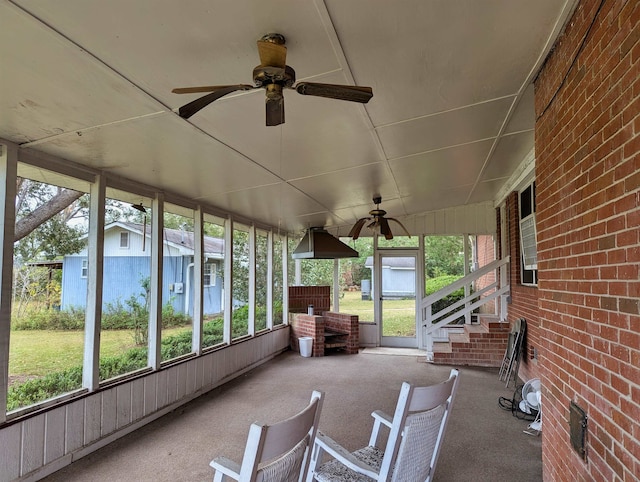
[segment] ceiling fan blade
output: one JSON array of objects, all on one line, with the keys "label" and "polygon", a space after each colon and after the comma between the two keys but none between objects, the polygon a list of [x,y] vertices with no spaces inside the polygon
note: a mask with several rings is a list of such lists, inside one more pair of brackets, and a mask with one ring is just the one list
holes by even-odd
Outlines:
[{"label": "ceiling fan blade", "polygon": [[348,234],[348,237],[350,237],[354,239],[354,240],[358,239],[360,232],[362,228],[365,223],[369,218],[361,218],[353,226]]},{"label": "ceiling fan blade", "polygon": [[399,225],[407,236],[410,237],[412,237],[411,236],[405,226],[398,220],[394,218],[387,218],[388,220],[393,221]]},{"label": "ceiling fan blade", "polygon": [[218,99],[232,92],[240,90],[250,90],[255,88],[254,86],[243,84],[234,85],[222,86],[217,90],[195,100],[179,108],[179,115],[186,119],[190,117],[206,106]]},{"label": "ceiling fan blade", "polygon": [[286,64],[286,59],[287,49],[285,45],[272,42],[273,41],[258,40],[257,43],[260,60],[261,65],[284,68]]},{"label": "ceiling fan blade", "polygon": [[200,86],[190,87],[176,88],[172,89],[172,93],[181,94],[197,93],[212,92],[230,87],[232,85],[218,85],[216,86]]},{"label": "ceiling fan blade", "polygon": [[393,239],[393,235],[390,228],[388,221],[386,218],[383,217],[379,219],[380,231],[381,234],[384,235],[385,239],[389,240]]},{"label": "ceiling fan blade", "polygon": [[309,95],[348,101],[355,102],[366,103],[373,97],[372,88],[366,87],[317,83],[305,82],[300,82],[295,87],[296,91],[303,95]]}]

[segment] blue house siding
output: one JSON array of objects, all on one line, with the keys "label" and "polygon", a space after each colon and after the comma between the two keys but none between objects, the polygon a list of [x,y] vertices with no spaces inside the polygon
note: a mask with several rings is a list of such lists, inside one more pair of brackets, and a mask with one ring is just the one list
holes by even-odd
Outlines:
[{"label": "blue house siding", "polygon": [[[150,258],[141,256],[104,257],[103,310],[110,304],[125,303],[133,294],[140,303],[144,301],[142,281],[150,276]],[[191,256],[176,256],[174,257],[164,257],[163,282],[163,305],[170,302],[176,312],[184,313],[187,289],[189,289],[189,314],[193,315],[193,270],[187,269],[192,260]],[[64,262],[62,285],[62,309],[68,309],[72,307],[86,308],[87,279],[81,277],[82,263],[86,258],[78,256],[66,256]],[[221,283],[216,283],[216,286],[205,287],[204,294],[204,314],[213,314],[221,312]],[[176,293],[176,283],[182,283],[182,293]],[[190,278],[188,284],[186,279],[187,271]],[[174,289],[170,290],[171,285]]]},{"label": "blue house siding", "polygon": [[79,307],[83,308],[86,306],[87,288],[87,279],[81,277],[82,263],[86,258],[81,257],[65,256],[63,264],[63,269],[61,293],[61,309],[69,309],[75,307]]},{"label": "blue house siding", "polygon": [[407,297],[414,297],[416,289],[415,270],[387,268],[383,268],[382,277],[382,295],[386,297],[396,297],[400,298]]},{"label": "blue house siding", "polygon": [[[410,258],[396,257],[385,260],[391,265],[382,267],[382,296],[389,298],[414,298],[416,295],[416,272],[412,262],[407,262]],[[367,283],[363,283],[363,296],[371,297],[373,290],[373,281]],[[371,280],[374,280],[373,271],[373,257],[368,257],[365,262],[365,267],[371,270]],[[369,291],[365,293],[365,284],[368,289]]]}]

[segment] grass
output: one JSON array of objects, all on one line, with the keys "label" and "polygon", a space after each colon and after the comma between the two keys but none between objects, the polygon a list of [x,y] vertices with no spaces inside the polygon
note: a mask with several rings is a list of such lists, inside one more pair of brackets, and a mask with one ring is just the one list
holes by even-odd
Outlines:
[{"label": "grass", "polygon": [[[391,336],[414,337],[416,334],[415,325],[415,300],[409,299],[400,299],[396,300],[384,300],[383,307],[383,336]],[[374,322],[374,302],[371,300],[362,300],[361,296],[361,292],[353,292],[345,292],[344,297],[340,299],[339,306],[341,312],[358,315],[360,320]]]},{"label": "grass", "polygon": [[[84,340],[84,331],[24,330],[26,331],[11,331],[9,361],[9,376],[14,377],[36,377],[82,364]],[[415,336],[415,300],[384,300],[384,313],[383,336]],[[100,356],[118,355],[135,346],[132,330],[106,330],[101,333]],[[359,315],[361,321],[374,322],[374,304],[372,300],[361,300],[361,292],[345,292],[340,302],[340,312]],[[191,327],[181,327],[163,330],[163,336],[179,333]]]},{"label": "grass", "polygon": [[[9,364],[9,376],[16,377],[40,377],[52,372],[61,371],[83,363],[84,331],[78,331],[25,330],[26,331],[12,331],[10,337]],[[100,356],[107,356],[117,355],[135,347],[134,339],[132,330],[106,330],[101,333]],[[185,330],[185,326],[163,330],[163,336],[178,333]]]}]

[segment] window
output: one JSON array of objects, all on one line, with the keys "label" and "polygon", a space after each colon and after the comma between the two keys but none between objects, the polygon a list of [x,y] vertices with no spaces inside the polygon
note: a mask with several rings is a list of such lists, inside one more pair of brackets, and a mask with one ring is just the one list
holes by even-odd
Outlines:
[{"label": "window", "polygon": [[[35,222],[37,226],[32,233],[14,244],[12,277],[7,282],[12,283],[10,320],[2,320],[8,331],[4,335],[8,341],[8,354],[3,351],[0,364],[2,370],[8,370],[8,384],[4,377],[6,399],[0,409],[12,412],[12,418],[34,410],[34,404],[72,392],[82,387],[83,359],[85,336],[85,306],[87,297],[88,257],[86,231],[89,225],[90,186],[86,182],[17,162],[18,179],[12,181],[16,184],[15,209],[15,222]],[[50,209],[55,206],[55,197],[68,188],[85,194],[69,206],[69,210],[58,210],[46,221],[39,220],[32,214],[40,208]],[[0,470],[0,479],[6,479],[6,471]],[[66,320],[62,328],[59,323],[61,319]],[[10,176],[6,169],[2,169],[5,176]]]},{"label": "window", "polygon": [[204,265],[204,270],[203,274],[204,279],[203,282],[204,286],[215,286],[216,284],[217,265],[207,261]]},{"label": "window", "polygon": [[120,232],[120,248],[127,249],[129,248],[129,232],[123,231],[124,232]]},{"label": "window", "polygon": [[520,214],[519,222],[520,232],[521,262],[521,280],[522,284],[537,285],[537,243],[536,220],[535,214],[536,210],[535,187],[535,182],[533,182],[521,191],[519,196]]},{"label": "window", "polygon": [[223,313],[224,309],[224,295],[223,291],[224,285],[223,278],[224,274],[225,252],[224,238],[225,236],[224,219],[205,213],[203,225],[204,241],[203,272],[203,284],[205,288],[203,295],[203,330],[202,347],[207,348],[223,343],[224,323]]},{"label": "window", "polygon": [[232,340],[245,336],[249,334],[249,292],[250,246],[249,227],[234,223],[233,236],[232,253],[229,254],[232,256],[232,297],[233,301],[232,314]]},{"label": "window", "polygon": [[[105,218],[104,255],[102,279],[102,321],[100,331],[99,359],[100,363],[99,378],[100,382],[124,376],[148,366],[148,358],[149,308],[151,304],[151,257],[150,242],[152,214],[151,209],[151,200],[130,192],[110,189],[105,201]],[[131,256],[131,252],[122,250],[132,247],[132,242],[137,245],[136,256]],[[145,210],[131,207],[134,202]],[[126,223],[128,230],[122,229],[121,223]],[[140,234],[132,238],[131,232]]]},{"label": "window", "polygon": [[186,285],[188,265],[195,248],[194,219],[194,213],[192,209],[174,204],[165,203],[163,215],[164,224],[163,237],[163,257],[162,324],[163,328],[161,332],[162,356],[163,362],[191,353],[193,349],[193,344],[181,340],[193,340],[193,324],[194,298],[191,287]]}]

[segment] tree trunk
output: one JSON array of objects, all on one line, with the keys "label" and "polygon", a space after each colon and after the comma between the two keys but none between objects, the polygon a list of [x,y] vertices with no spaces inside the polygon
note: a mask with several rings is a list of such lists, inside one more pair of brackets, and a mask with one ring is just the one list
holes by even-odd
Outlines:
[{"label": "tree trunk", "polygon": [[82,196],[82,192],[66,189],[54,196],[51,200],[37,208],[33,212],[17,221],[15,229],[14,241],[18,241],[28,235],[42,224],[67,207]]}]

